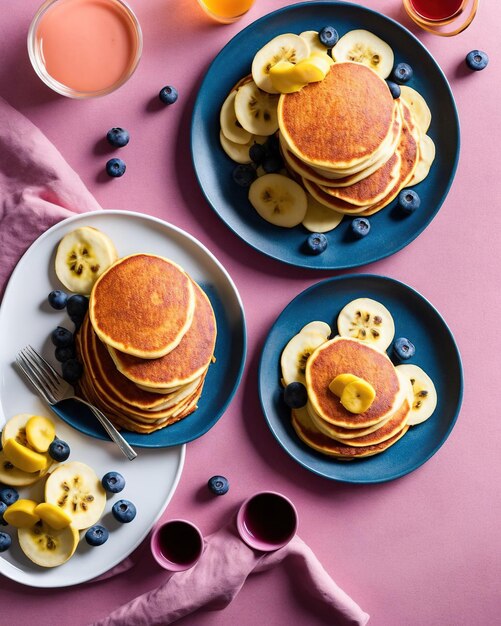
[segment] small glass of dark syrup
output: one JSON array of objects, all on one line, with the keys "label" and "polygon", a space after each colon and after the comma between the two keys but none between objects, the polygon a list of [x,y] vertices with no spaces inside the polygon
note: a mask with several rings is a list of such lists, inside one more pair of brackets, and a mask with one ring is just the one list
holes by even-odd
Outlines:
[{"label": "small glass of dark syrup", "polygon": [[202,535],[199,529],[193,524],[187,520],[175,519],[159,525],[154,529],[150,543],[152,553],[157,563],[167,570],[173,572],[183,571],[189,569],[194,566],[199,559],[203,551],[204,544]]}]

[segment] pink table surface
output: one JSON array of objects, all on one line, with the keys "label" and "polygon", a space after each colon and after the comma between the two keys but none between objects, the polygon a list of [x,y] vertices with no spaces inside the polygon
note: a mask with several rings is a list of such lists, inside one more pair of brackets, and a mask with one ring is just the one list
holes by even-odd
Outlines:
[{"label": "pink table surface", "polygon": [[[195,0],[130,0],[144,29],[144,54],[137,72],[122,89],[99,100],[74,101],[55,95],[37,79],[28,61],[25,42],[28,26],[40,0],[0,1],[0,94],[37,124],[57,146],[104,208],[141,211],[164,219],[192,233],[208,247],[229,270],[243,298],[248,326],[248,359],[239,390],[224,416],[206,436],[188,445],[186,465],[178,488],[163,517],[191,518],[207,535],[224,523],[247,494],[263,488],[281,490],[293,499],[300,513],[300,534],[319,556],[329,573],[370,615],[373,626],[499,624],[501,565],[500,447],[501,436],[499,368],[501,297],[499,277],[501,210],[498,176],[501,138],[499,127],[501,4],[482,1],[477,19],[467,31],[452,39],[438,38],[415,29],[397,0],[368,0],[362,3],[409,26],[434,55],[451,83],[461,119],[462,149],[456,178],[444,205],[430,226],[410,246],[389,258],[358,270],[399,278],[423,294],[442,312],[458,342],[464,363],[465,385],[463,408],[451,436],[439,452],[421,468],[398,481],[372,486],[352,486],[331,482],[302,469],[277,444],[265,423],[257,397],[257,364],[266,333],[285,305],[305,288],[332,274],[290,268],[263,256],[241,243],[209,208],[195,180],[189,150],[190,117],[197,90],[211,59],[234,34],[263,14],[288,4],[281,0],[258,0],[246,17],[231,26],[214,25],[199,9]],[[0,585],[0,624],[86,624],[161,582],[163,574],[147,559],[127,575],[98,584],[51,591],[26,588],[2,577]],[[326,624],[303,605],[282,568],[249,578],[238,598],[222,612],[202,612],[178,622],[191,625]],[[123,155],[128,171],[122,179],[110,180],[102,173],[108,156],[101,141],[108,129],[118,125],[130,129],[132,140]],[[464,55],[474,47],[488,51],[491,61],[486,71],[475,73],[464,70]],[[216,473],[227,475],[232,486],[223,498],[206,498],[205,485],[208,477]],[[156,105],[157,90],[167,83],[176,85],[181,96],[175,106],[165,109]]]}]

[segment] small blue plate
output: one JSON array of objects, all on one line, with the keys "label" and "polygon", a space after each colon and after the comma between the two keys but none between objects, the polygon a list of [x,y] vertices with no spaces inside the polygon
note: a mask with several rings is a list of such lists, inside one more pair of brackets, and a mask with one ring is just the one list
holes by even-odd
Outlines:
[{"label": "small blue plate", "polygon": [[[258,378],[261,404],[269,427],[277,440],[288,454],[307,469],[326,478],[349,483],[377,483],[393,480],[414,471],[434,455],[448,437],[455,423],[461,407],[463,384],[462,366],[459,352],[450,330],[436,309],[421,295],[404,283],[381,276],[360,274],[332,278],[316,284],[299,294],[282,312],[269,333],[261,355]],[[421,366],[434,381],[439,401],[434,413],[426,422],[412,427],[400,440],[387,450],[377,455],[349,462],[340,461],[311,449],[300,440],[291,426],[290,413],[283,400],[283,390],[280,384],[280,354],[290,338],[309,322],[319,320],[329,323],[335,335],[337,331],[336,320],[339,312],[349,301],[361,297],[368,297],[379,301],[388,308],[395,321],[396,335],[408,337],[416,347],[415,356],[406,362]]]},{"label": "small blue plate", "polygon": [[[453,96],[447,80],[439,66],[427,50],[409,31],[393,20],[369,9],[343,2],[305,2],[280,9],[259,19],[237,34],[218,54],[209,68],[198,93],[192,118],[191,145],[193,163],[202,190],[211,206],[232,231],[253,247],[268,256],[294,266],[327,270],[352,268],[373,262],[397,252],[417,237],[433,219],[443,202],[453,181],[458,162],[460,138],[459,121]],[[328,23],[334,25],[340,35],[357,28],[370,30],[388,43],[395,53],[395,63],[405,61],[414,68],[414,76],[409,84],[424,96],[433,115],[429,133],[436,146],[436,157],[427,179],[414,187],[422,199],[420,210],[402,220],[394,202],[371,218],[371,234],[362,240],[354,241],[349,236],[350,219],[346,217],[336,229],[327,234],[329,245],[325,252],[317,256],[305,254],[303,246],[308,233],[302,226],[290,229],[275,227],[259,217],[248,201],[247,191],[234,183],[231,173],[235,165],[221,149],[219,141],[219,114],[221,106],[228,93],[238,80],[249,73],[254,54],[273,37],[286,32],[299,33],[306,30],[319,30]]]}]

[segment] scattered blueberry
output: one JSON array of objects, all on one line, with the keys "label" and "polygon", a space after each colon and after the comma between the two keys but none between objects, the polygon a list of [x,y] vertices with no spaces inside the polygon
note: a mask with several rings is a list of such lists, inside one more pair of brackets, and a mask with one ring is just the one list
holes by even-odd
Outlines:
[{"label": "scattered blueberry", "polygon": [[178,92],[176,88],[172,86],[165,86],[160,90],[159,95],[159,99],[166,105],[170,105],[176,102],[178,98]]},{"label": "scattered blueberry", "polygon": [[277,153],[272,152],[266,156],[262,163],[262,166],[266,173],[278,173],[283,167],[283,161],[280,155]]},{"label": "scattered blueberry", "polygon": [[109,144],[114,147],[122,147],[126,146],[129,142],[130,138],[129,134],[127,130],[119,127],[114,127],[108,131],[106,137]]},{"label": "scattered blueberry", "polygon": [[274,135],[269,136],[265,144],[265,148],[267,152],[267,154],[280,154],[280,146],[278,137],[275,133]]},{"label": "scattered blueberry", "polygon": [[19,495],[18,491],[14,488],[10,487],[7,487],[0,490],[0,502],[2,502],[9,506],[14,503],[19,499]]},{"label": "scattered blueberry", "polygon": [[126,170],[126,165],[122,159],[117,158],[113,158],[108,160],[106,164],[106,170],[107,174],[111,177],[119,177],[123,176]]},{"label": "scattered blueberry", "polygon": [[471,50],[467,55],[465,60],[467,65],[471,70],[478,71],[483,70],[488,65],[489,59],[488,55],[484,52],[479,50]]},{"label": "scattered blueberry", "polygon": [[69,297],[66,306],[68,314],[70,318],[75,324],[79,325],[83,320],[88,309],[89,300],[85,295],[76,294]]},{"label": "scattered blueberry", "polygon": [[370,222],[367,218],[361,217],[357,217],[352,220],[351,225],[351,230],[353,234],[358,238],[362,238],[366,236],[369,232],[371,227]]},{"label": "scattered blueberry", "polygon": [[62,376],[66,382],[72,384],[76,382],[81,376],[83,372],[83,366],[76,358],[72,358],[62,363]]},{"label": "scattered blueberry", "polygon": [[73,335],[68,329],[58,326],[51,334],[51,339],[53,344],[57,347],[67,347],[73,344]]},{"label": "scattered blueberry", "polygon": [[296,381],[289,384],[285,387],[284,392],[284,400],[286,404],[289,408],[295,409],[300,408],[306,405],[308,398],[307,390],[304,384]]},{"label": "scattered blueberry", "polygon": [[3,515],[8,507],[3,501],[0,501],[0,524],[5,526],[6,524],[7,526],[7,522],[4,521]]},{"label": "scattered blueberry", "polygon": [[395,340],[393,347],[394,354],[400,359],[405,360],[411,358],[415,353],[415,347],[407,338],[401,337]]},{"label": "scattered blueberry", "polygon": [[108,540],[109,536],[109,531],[104,527],[100,525],[95,525],[87,529],[85,534],[85,538],[88,544],[92,546],[99,546],[104,544]]},{"label": "scattered blueberry", "polygon": [[60,439],[55,438],[51,443],[48,449],[48,452],[51,458],[58,462],[64,462],[69,458],[70,454],[70,448],[68,444],[64,441]]},{"label": "scattered blueberry", "polygon": [[68,297],[66,293],[60,290],[54,290],[49,293],[48,297],[48,301],[51,307],[57,310],[61,310],[65,308],[67,301]]},{"label": "scattered blueberry", "polygon": [[125,485],[125,480],[123,476],[119,473],[115,471],[110,471],[103,476],[102,481],[102,485],[105,490],[112,493],[118,493],[124,489]]},{"label": "scattered blueberry", "polygon": [[253,162],[257,165],[261,164],[265,157],[267,152],[264,145],[258,143],[254,143],[249,150],[249,156]]},{"label": "scattered blueberry", "polygon": [[419,208],[421,201],[419,196],[414,190],[408,189],[404,189],[399,193],[398,200],[398,205],[403,212],[408,215],[412,214],[415,210]]},{"label": "scattered blueberry", "polygon": [[328,243],[327,237],[322,233],[311,233],[308,237],[306,241],[307,248],[310,253],[316,255],[320,254],[326,250]]},{"label": "scattered blueberry", "polygon": [[321,43],[327,47],[331,48],[338,42],[339,36],[335,28],[331,26],[324,26],[320,31],[318,35]]},{"label": "scattered blueberry", "polygon": [[387,80],[386,82],[392,96],[395,99],[399,98],[401,94],[401,90],[400,86],[396,83],[392,81]]},{"label": "scattered blueberry", "polygon": [[0,532],[0,552],[3,552],[9,549],[10,545],[11,547],[12,540],[9,534],[2,532]]},{"label": "scattered blueberry", "polygon": [[399,83],[406,83],[412,78],[413,74],[413,70],[409,64],[405,63],[400,63],[396,65],[393,71],[393,79]]},{"label": "scattered blueberry", "polygon": [[208,481],[208,487],[211,492],[215,495],[223,495],[227,493],[229,489],[229,481],[224,476],[216,475],[211,477]]},{"label": "scattered blueberry", "polygon": [[114,504],[112,508],[112,513],[116,520],[122,523],[128,523],[132,521],[136,516],[136,509],[135,505],[131,502],[125,499],[121,499]]},{"label": "scattered blueberry", "polygon": [[238,164],[234,169],[232,173],[233,180],[241,187],[249,187],[254,180],[256,179],[257,175],[254,167],[250,164]]},{"label": "scattered blueberry", "polygon": [[70,359],[75,357],[75,349],[74,345],[63,347],[57,347],[55,350],[55,359],[62,363]]}]

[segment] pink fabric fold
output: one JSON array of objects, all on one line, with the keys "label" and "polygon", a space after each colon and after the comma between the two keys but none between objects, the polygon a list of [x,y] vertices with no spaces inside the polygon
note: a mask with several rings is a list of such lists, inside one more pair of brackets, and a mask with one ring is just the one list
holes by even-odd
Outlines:
[{"label": "pink fabric fold", "polygon": [[297,535],[286,547],[271,553],[263,554],[248,547],[238,536],[234,524],[229,524],[207,538],[204,553],[196,565],[190,570],[176,573],[156,589],[142,595],[115,610],[108,616],[97,622],[92,626],[165,626],[201,608],[216,610],[225,608],[239,592],[249,575],[284,564],[299,593],[305,594],[313,611],[329,617],[336,626],[351,626],[366,625],[370,616],[334,582],[309,547]]},{"label": "pink fabric fold", "polygon": [[1,297],[10,274],[21,256],[36,238],[54,224],[77,213],[99,210],[100,206],[78,176],[47,137],[33,124],[4,100],[0,97],[0,249],[2,253],[2,261],[0,265],[0,297]]}]

